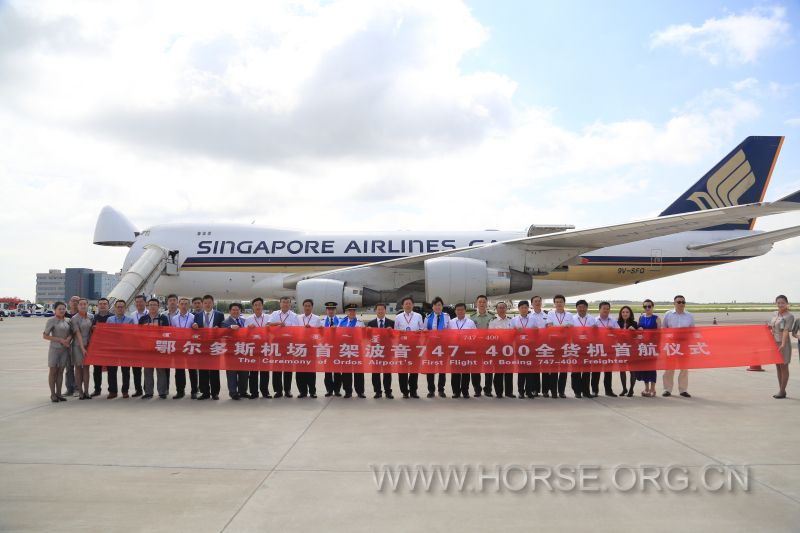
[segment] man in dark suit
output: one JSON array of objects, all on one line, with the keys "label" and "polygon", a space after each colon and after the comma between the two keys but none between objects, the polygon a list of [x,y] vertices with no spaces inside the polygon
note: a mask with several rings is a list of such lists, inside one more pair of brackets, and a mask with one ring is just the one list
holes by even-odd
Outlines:
[{"label": "man in dark suit", "polygon": [[[214,298],[210,295],[205,295],[202,300],[202,309],[200,313],[196,314],[193,329],[204,328],[216,328],[221,327],[225,319],[224,314],[214,309]],[[199,388],[202,395],[197,400],[205,400],[211,398],[215,400],[219,400],[220,384],[220,375],[218,370],[199,370],[198,374]]]},{"label": "man in dark suit", "polygon": [[[234,400],[239,400],[244,396],[248,396],[247,392],[250,372],[245,371],[226,370],[227,383],[230,397]],[[245,321],[241,314],[242,306],[239,302],[234,302],[229,305],[229,317],[222,322],[222,328],[238,329],[244,327]]]},{"label": "man in dark suit", "polygon": [[[383,387],[387,399],[393,399],[391,384],[391,372],[385,372],[383,373],[372,373],[372,381],[374,392],[374,398],[381,398],[383,394],[381,386],[381,380],[383,383]],[[367,323],[367,327],[378,328],[394,329],[394,321],[390,319],[386,318],[386,305],[382,303],[378,303],[375,307],[377,317]]]}]

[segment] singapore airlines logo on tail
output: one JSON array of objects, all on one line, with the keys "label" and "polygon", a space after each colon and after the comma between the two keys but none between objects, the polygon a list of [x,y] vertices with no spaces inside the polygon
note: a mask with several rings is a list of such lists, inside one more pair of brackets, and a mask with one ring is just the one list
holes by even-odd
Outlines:
[{"label": "singapore airlines logo on tail", "polygon": [[708,179],[706,185],[706,191],[696,191],[686,199],[693,202],[702,210],[738,205],[738,200],[755,184],[756,180],[743,151],[740,150]]}]

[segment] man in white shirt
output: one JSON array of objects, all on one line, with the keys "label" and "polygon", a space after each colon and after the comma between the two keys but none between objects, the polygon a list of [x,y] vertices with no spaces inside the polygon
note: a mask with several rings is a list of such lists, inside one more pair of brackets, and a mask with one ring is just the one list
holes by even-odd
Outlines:
[{"label": "man in white shirt", "polygon": [[[297,376],[296,380],[299,393],[298,398],[304,398],[308,396],[312,398],[316,398],[316,372],[297,372]],[[314,303],[312,299],[305,299],[302,304],[303,313],[300,317],[301,325],[306,328],[317,328],[322,327],[322,322],[320,318],[312,312]]]},{"label": "man in white shirt", "polygon": [[[518,315],[511,322],[512,327],[517,330],[531,329],[535,329],[539,326],[535,320],[531,317],[529,303],[527,300],[523,300],[518,303]],[[531,373],[518,372],[517,377],[517,390],[519,399],[534,398],[533,391],[533,381]]]},{"label": "man in white shirt", "polygon": [[[353,393],[354,387],[358,398],[365,398],[365,386],[364,373],[360,372],[356,373],[352,372],[342,372],[342,386],[345,393],[343,398],[351,398]],[[339,320],[338,328],[360,328],[365,326],[356,316],[357,304],[349,304],[345,306],[345,317]]]},{"label": "man in white shirt", "polygon": [[[251,371],[248,379],[249,399],[257,399],[259,396],[259,391],[264,398],[273,398],[269,392],[269,371]],[[256,297],[250,302],[254,313],[245,320],[245,327],[252,328],[263,328],[267,326],[269,322],[269,317],[264,312],[264,302],[262,297]]]},{"label": "man in white shirt", "polygon": [[[531,301],[532,309],[530,313],[531,320],[533,320],[537,328],[545,329],[547,314],[542,310],[542,297],[538,295],[533,295]],[[532,373],[527,376],[527,381],[531,382],[530,387],[534,398],[538,397],[542,389],[542,373]]]},{"label": "man in white shirt", "polygon": [[[559,294],[554,296],[553,301],[555,309],[547,314],[546,327],[573,327],[573,318],[572,314],[565,310],[565,297]],[[561,372],[559,373],[548,373],[543,376],[544,382],[544,396],[548,397],[548,390],[551,398],[566,398],[565,391],[567,379],[567,372]]]},{"label": "man in white shirt", "polygon": [[[599,304],[599,314],[595,321],[595,326],[599,328],[614,329],[619,329],[619,325],[616,319],[610,317],[610,303],[604,301]],[[604,379],[605,396],[618,397],[613,391],[612,382],[613,372],[605,372],[603,377]],[[599,385],[600,372],[591,372],[591,388],[593,397],[598,397]]]},{"label": "man in white shirt", "polygon": [[[455,308],[456,318],[449,321],[448,329],[453,330],[468,330],[477,329],[473,320],[466,316],[466,303],[456,303]],[[466,399],[470,397],[469,391],[470,379],[471,373],[452,373],[451,378],[452,398],[457,398],[462,397]]]},{"label": "man in white shirt", "polygon": [[[180,298],[178,302],[178,311],[171,319],[171,327],[191,329],[195,322],[195,315],[189,311],[190,303],[189,298]],[[186,379],[186,369],[175,369],[175,379],[176,393],[172,399],[179,399],[185,397]],[[189,372],[195,372],[191,384],[191,395],[192,399],[196,399],[198,394],[198,386],[196,370],[192,371]]]},{"label": "man in white shirt", "polygon": [[[673,300],[674,304],[674,310],[668,311],[665,315],[662,324],[662,328],[686,328],[695,326],[695,322],[692,314],[685,310],[686,301],[685,297],[681,295],[676,295]],[[688,369],[680,369],[678,380],[678,389],[681,397],[691,398],[691,396],[688,392]],[[674,384],[674,370],[665,370],[663,374],[663,386],[664,390],[662,396],[671,397]]]},{"label": "man in white shirt", "polygon": [[[591,398],[590,384],[591,372],[572,372],[571,387],[576,398]],[[595,327],[595,318],[588,314],[588,302],[583,299],[576,301],[576,309],[577,313],[573,316],[573,327]]]},{"label": "man in white shirt", "polygon": [[[401,303],[403,311],[396,316],[394,323],[395,329],[399,331],[420,331],[424,329],[424,324],[422,316],[413,310],[414,303],[412,297],[408,296],[402,299]],[[418,385],[418,374],[399,373],[399,385],[404,398],[419,398],[417,393]]]},{"label": "man in white shirt", "polygon": [[[503,373],[494,372],[493,377],[493,381],[495,397],[499,399],[505,397],[510,398],[514,398],[513,389],[513,373],[509,372]],[[496,316],[489,324],[489,329],[514,329],[512,325],[512,319],[507,316],[507,303],[500,301],[496,306]]]},{"label": "man in white shirt", "polygon": [[[282,296],[279,301],[280,309],[272,312],[269,319],[269,326],[285,327],[301,326],[300,320],[297,314],[290,309],[291,299],[286,296]],[[292,372],[272,371],[272,382],[274,393],[274,398],[280,398],[284,396],[291,399]]]}]

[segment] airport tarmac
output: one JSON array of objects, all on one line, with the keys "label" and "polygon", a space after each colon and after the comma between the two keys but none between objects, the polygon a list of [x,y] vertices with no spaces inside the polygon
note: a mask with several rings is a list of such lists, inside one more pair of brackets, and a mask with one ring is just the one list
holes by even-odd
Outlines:
[{"label": "airport tarmac", "polygon": [[[773,400],[777,387],[774,366],[758,373],[736,368],[691,371],[689,390],[694,398],[638,397],[627,398],[503,400],[493,398],[396,400],[372,400],[367,376],[368,399],[286,399],[231,401],[100,399],[51,404],[47,387],[47,343],[40,338],[43,318],[13,318],[0,322],[0,511],[0,529],[15,531],[209,531],[464,531],[553,529],[559,531],[798,531],[800,527],[800,373],[795,340],[788,400]],[[566,465],[598,467],[604,479],[620,465],[634,466],[633,477],[646,465],[683,467],[695,486],[717,463],[748,474],[749,490],[680,489],[680,485],[642,490],[606,484],[601,491],[526,489],[491,478],[497,467]],[[485,468],[486,479],[468,490],[377,490],[371,465],[457,465],[460,470]],[[716,314],[719,324],[764,323],[768,313]],[[698,316],[698,323],[710,324],[712,316]],[[321,374],[316,383],[324,393]]]}]

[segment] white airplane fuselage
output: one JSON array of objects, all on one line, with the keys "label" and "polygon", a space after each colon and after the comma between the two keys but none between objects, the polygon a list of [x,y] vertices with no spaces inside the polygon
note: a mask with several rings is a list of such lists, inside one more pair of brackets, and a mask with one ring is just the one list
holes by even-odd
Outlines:
[{"label": "white airplane fuselage", "polygon": [[[526,232],[487,230],[482,231],[426,232],[395,231],[346,234],[338,233],[325,234],[242,225],[218,224],[166,224],[146,229],[135,239],[122,267],[126,271],[141,254],[145,245],[152,243],[177,252],[178,275],[161,275],[155,286],[156,293],[162,296],[171,293],[188,296],[210,293],[219,299],[246,300],[258,296],[267,297],[294,296],[296,291],[285,287],[284,278],[293,274],[325,271],[420,254],[524,237]],[[710,255],[704,250],[692,251],[686,246],[712,242],[759,233],[747,230],[712,230],[708,231],[691,231],[599,249],[584,254],[551,273],[533,275],[532,291],[520,294],[494,295],[493,298],[528,298],[534,293],[548,299],[559,293],[568,296],[582,295],[762,255],[771,249],[771,244],[753,247],[723,255]],[[399,288],[420,272],[401,268],[386,268],[350,271],[363,286]],[[487,261],[487,266],[507,267],[516,257],[505,257],[502,248]]]}]

